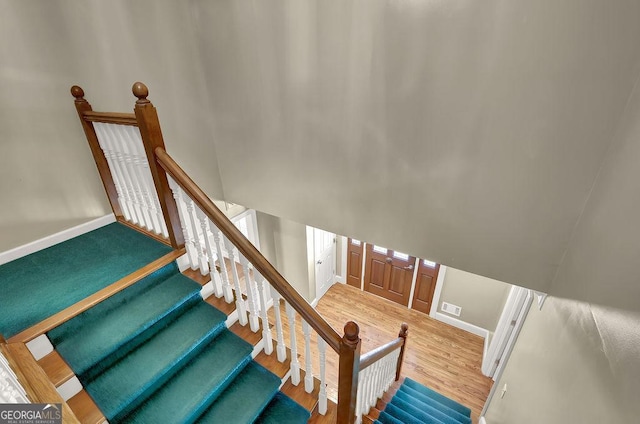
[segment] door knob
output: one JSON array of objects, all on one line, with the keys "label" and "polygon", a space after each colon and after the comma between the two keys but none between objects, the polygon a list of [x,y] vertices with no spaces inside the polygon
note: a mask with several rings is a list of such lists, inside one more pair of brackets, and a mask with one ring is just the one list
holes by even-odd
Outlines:
[{"label": "door knob", "polygon": [[414,265],[410,265],[403,268],[406,270],[412,270],[414,269]]},{"label": "door knob", "polygon": [[392,264],[392,258],[388,257],[385,259],[386,262],[390,264],[391,262]]}]

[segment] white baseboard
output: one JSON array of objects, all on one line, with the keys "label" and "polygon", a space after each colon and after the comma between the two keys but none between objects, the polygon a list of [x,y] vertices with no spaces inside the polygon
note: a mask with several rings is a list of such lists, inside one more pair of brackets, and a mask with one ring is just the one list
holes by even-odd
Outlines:
[{"label": "white baseboard", "polygon": [[484,416],[481,416],[479,419],[479,424],[487,424],[487,422]]},{"label": "white baseboard", "polygon": [[7,263],[14,260],[44,249],[104,226],[116,221],[113,213],[93,220],[45,237],[41,239],[37,240],[4,252],[0,253],[0,265]]},{"label": "white baseboard", "polygon": [[463,321],[458,319],[436,311],[435,318],[438,320],[471,333],[479,336],[486,340],[489,334],[489,331],[485,329]]},{"label": "white baseboard", "polygon": [[316,297],[310,304],[314,309],[317,305],[319,301]]}]

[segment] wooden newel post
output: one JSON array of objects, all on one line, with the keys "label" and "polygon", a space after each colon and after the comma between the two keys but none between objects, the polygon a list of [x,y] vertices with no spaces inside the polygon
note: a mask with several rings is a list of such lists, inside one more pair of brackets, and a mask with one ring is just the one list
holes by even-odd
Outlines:
[{"label": "wooden newel post", "polygon": [[74,103],[83,129],[87,138],[89,145],[91,151],[104,187],[110,203],[113,212],[116,218],[121,218],[123,215],[118,198],[118,194],[116,188],[107,160],[99,144],[97,136],[92,122],[85,120],[84,113],[92,111],[92,107],[84,97],[84,90],[75,84],[70,90],[72,95],[75,99]]},{"label": "wooden newel post", "polygon": [[408,333],[408,325],[402,322],[400,331],[398,335],[399,338],[403,338],[404,340],[399,353],[396,371],[396,376],[395,381],[399,380],[401,374],[401,370],[403,362]]},{"label": "wooden newel post", "polygon": [[169,239],[172,246],[177,249],[184,246],[184,238],[179,218],[177,206],[171,190],[168,183],[167,175],[157,162],[155,158],[154,150],[158,147],[165,148],[158,117],[156,109],[153,105],[147,98],[149,92],[147,87],[142,82],[136,82],[132,88],[132,92],[137,99],[134,109],[135,114],[138,124],[150,169],[164,218],[167,226]]},{"label": "wooden newel post", "polygon": [[340,341],[339,362],[339,378],[338,391],[337,422],[341,424],[345,423],[352,424],[355,420],[355,412],[357,396],[361,341],[359,337],[359,327],[354,321],[348,321],[344,328],[344,335]]}]

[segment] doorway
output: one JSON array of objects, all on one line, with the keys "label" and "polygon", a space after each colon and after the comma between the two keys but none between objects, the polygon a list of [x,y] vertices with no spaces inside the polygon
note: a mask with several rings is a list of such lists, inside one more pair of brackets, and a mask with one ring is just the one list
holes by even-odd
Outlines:
[{"label": "doorway", "polygon": [[316,299],[320,299],[334,283],[336,279],[336,243],[337,239],[335,234],[317,228],[313,228],[313,243],[316,291]]},{"label": "doorway", "polygon": [[362,288],[362,277],[363,261],[364,257],[363,252],[364,243],[356,239],[348,238],[347,246],[347,264],[346,283],[359,289]]},{"label": "doorway", "polygon": [[429,315],[431,309],[438,276],[440,268],[440,264],[420,258],[418,267],[414,293],[411,308]]},{"label": "doorway", "polygon": [[440,264],[427,260],[414,257],[399,251],[349,238],[347,246],[346,259],[347,266],[346,279],[347,284],[424,313],[430,315],[440,269]]},{"label": "doorway", "polygon": [[410,296],[415,264],[415,258],[404,253],[385,248],[377,245],[367,244],[366,249],[366,253],[364,279],[364,290],[371,293],[390,300],[405,306],[409,305]]}]

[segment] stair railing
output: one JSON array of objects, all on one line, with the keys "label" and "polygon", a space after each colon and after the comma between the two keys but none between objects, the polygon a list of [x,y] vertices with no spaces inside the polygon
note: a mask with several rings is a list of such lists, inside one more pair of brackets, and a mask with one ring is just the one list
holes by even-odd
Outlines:
[{"label": "stair railing", "polygon": [[[224,297],[227,302],[235,301],[240,325],[249,324],[252,331],[257,332],[261,323],[265,354],[273,353],[273,337],[267,312],[270,298],[273,302],[276,332],[275,343],[277,359],[282,363],[286,358],[286,351],[280,302],[284,301],[286,315],[288,320],[291,352],[290,362],[291,382],[295,385],[301,384],[304,369],[304,390],[310,394],[314,389],[314,377],[312,368],[311,329],[316,333],[320,360],[318,409],[321,414],[327,413],[326,377],[325,373],[326,345],[330,346],[339,356],[338,422],[352,422],[355,418],[355,405],[360,347],[359,328],[354,322],[348,322],[341,337],[331,326],[284,278],[162,148],[155,148],[156,163],[169,175],[169,183],[177,203],[187,249],[194,251],[189,260],[203,273],[211,272],[214,294],[218,297]],[[296,320],[300,315],[304,338],[304,364],[299,364],[297,347]],[[243,298],[236,263],[241,264],[246,286],[247,300]],[[231,272],[227,270],[224,259],[229,256]]]},{"label": "stair railing", "polygon": [[184,243],[181,232],[176,231],[178,222],[173,199],[161,196],[157,193],[170,192],[166,186],[167,182],[164,173],[158,173],[156,167],[150,164],[153,160],[153,148],[164,145],[159,125],[153,125],[157,120],[155,109],[148,101],[136,109],[136,114],[126,113],[94,112],[88,101],[84,99],[84,91],[79,86],[72,86],[71,93],[75,99],[75,106],[115,217],[118,221],[130,226],[176,248],[181,247]]},{"label": "stair railing", "polygon": [[[400,372],[406,336],[406,324],[398,339],[362,356],[358,325],[351,321],[347,322],[342,336],[300,295],[166,152],[156,109],[148,99],[148,89],[143,83],[135,83],[132,90],[137,99],[133,114],[121,113],[95,112],[85,99],[83,90],[77,86],[71,88],[77,111],[112,208],[117,220],[177,248],[185,247],[190,267],[211,276],[214,295],[230,303],[235,302],[240,324],[248,324],[254,333],[261,328],[265,354],[272,354],[274,345],[279,362],[287,360],[280,301],[284,302],[285,314],[288,320],[291,352],[290,362],[291,382],[295,385],[300,384],[304,368],[304,389],[310,394],[314,389],[311,346],[312,328],[316,334],[320,366],[319,379],[318,409],[321,414],[327,413],[326,370],[326,344],[339,356],[337,414],[337,423],[352,423],[363,414],[356,409],[356,400],[361,407],[371,402],[370,397],[389,384],[390,364],[396,361],[396,379]],[[296,316],[301,317],[304,342],[304,365],[298,362]],[[267,312],[271,305],[274,310],[276,335],[274,340]],[[242,270],[244,281],[240,279],[237,263]],[[231,263],[230,273],[226,266],[225,258]],[[242,281],[247,289],[243,294]]]},{"label": "stair railing", "polygon": [[360,423],[363,415],[367,414],[371,407],[375,406],[377,402],[389,388],[393,382],[399,380],[401,371],[408,332],[408,327],[406,323],[402,323],[398,338],[361,356],[360,361],[356,407],[356,423]]}]

